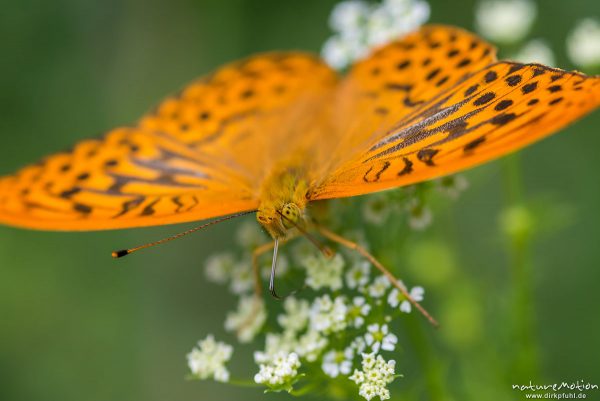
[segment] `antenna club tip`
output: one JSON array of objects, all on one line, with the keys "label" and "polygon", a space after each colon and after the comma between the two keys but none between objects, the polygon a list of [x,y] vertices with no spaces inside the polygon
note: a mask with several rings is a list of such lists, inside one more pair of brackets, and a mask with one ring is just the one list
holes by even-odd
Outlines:
[{"label": "antenna club tip", "polygon": [[112,253],[112,257],[115,258],[120,258],[129,254],[130,253],[129,250],[124,249],[124,250],[113,251]]}]

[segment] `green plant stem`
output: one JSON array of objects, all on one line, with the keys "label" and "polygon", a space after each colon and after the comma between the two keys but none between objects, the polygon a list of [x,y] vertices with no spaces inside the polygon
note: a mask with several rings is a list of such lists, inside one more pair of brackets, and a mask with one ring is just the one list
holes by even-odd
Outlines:
[{"label": "green plant stem", "polygon": [[[515,380],[534,379],[538,372],[538,358],[537,345],[535,339],[535,319],[533,293],[533,268],[531,254],[531,242],[532,238],[531,229],[521,235],[512,235],[510,239],[509,248],[511,283],[511,312],[512,330],[510,334],[509,343],[514,350],[513,366],[509,371],[514,377],[508,380]],[[521,169],[519,154],[514,154],[504,159],[504,169],[507,200],[507,208],[522,206],[524,202]]]}]

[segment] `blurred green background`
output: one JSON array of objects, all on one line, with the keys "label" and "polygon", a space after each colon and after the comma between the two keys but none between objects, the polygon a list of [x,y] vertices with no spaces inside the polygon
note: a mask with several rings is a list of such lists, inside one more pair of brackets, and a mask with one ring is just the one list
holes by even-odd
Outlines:
[{"label": "blurred green background", "polygon": [[[458,202],[434,201],[435,224],[427,233],[413,236],[404,259],[408,281],[425,284],[430,293],[425,305],[443,322],[439,331],[420,321],[400,336],[406,352],[399,357],[399,371],[407,376],[394,386],[394,394],[409,399],[438,399],[436,391],[447,399],[520,399],[510,388],[510,383],[527,383],[530,378],[549,383],[582,379],[600,385],[600,344],[598,244],[600,237],[599,135],[600,111],[562,133],[520,153],[523,196],[533,216],[535,230],[530,251],[513,260],[510,241],[501,231],[499,221],[510,202],[506,187],[506,159],[466,173],[472,185]],[[185,356],[197,340],[211,331],[226,339],[222,326],[225,312],[234,306],[235,300],[204,280],[202,268],[205,255],[233,247],[232,233],[237,221],[117,262],[111,259],[110,250],[138,244],[179,231],[179,226],[81,234],[34,232],[0,226],[0,400],[221,400],[284,399],[289,396],[207,382],[187,382]],[[1,0],[0,5],[0,174],[5,174],[52,151],[60,150],[80,139],[132,121],[168,93],[225,62],[259,51],[274,49],[304,49],[317,51],[329,34],[326,22],[335,0],[251,0],[163,1]],[[598,0],[542,0],[533,36],[548,38],[562,67],[568,67],[563,40],[579,18],[600,13]],[[432,1],[432,21],[472,28],[474,1]],[[514,293],[530,293],[535,310],[528,310]],[[519,259],[533,271],[523,278],[512,268]],[[254,368],[237,362],[234,373]],[[521,334],[520,322],[532,323]]]}]

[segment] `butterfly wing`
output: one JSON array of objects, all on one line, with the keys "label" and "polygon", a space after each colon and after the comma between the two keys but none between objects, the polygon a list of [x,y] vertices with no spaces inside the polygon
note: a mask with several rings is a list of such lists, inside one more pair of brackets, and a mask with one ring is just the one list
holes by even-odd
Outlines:
[{"label": "butterfly wing", "polygon": [[257,208],[260,178],[258,169],[269,150],[270,137],[286,133],[273,128],[287,116],[297,113],[298,103],[309,104],[321,93],[330,92],[336,81],[336,75],[313,56],[297,53],[260,55],[224,67],[184,88],[180,93],[165,100],[133,127],[115,129],[99,138],[80,142],[73,149],[50,156],[36,164],[28,166],[13,175],[0,178],[0,223],[31,228],[58,230],[90,230],[148,226],[198,220]]},{"label": "butterfly wing", "polygon": [[[600,77],[588,77],[582,74],[555,69],[535,64],[526,65],[508,62],[497,62],[456,81],[450,86],[436,91],[433,87],[420,92],[430,94],[429,99],[419,98],[422,103],[412,111],[389,112],[390,116],[381,126],[376,123],[362,128],[376,134],[362,152],[343,161],[321,183],[315,183],[310,195],[310,199],[322,199],[357,195],[418,182],[453,173],[502,156],[549,135],[600,106]],[[445,71],[456,69],[461,64],[446,63]],[[388,108],[389,94],[377,107]],[[360,80],[355,74],[348,79]],[[445,72],[456,77],[456,72]],[[385,93],[386,89],[380,85],[381,91]],[[362,87],[367,84],[353,83]],[[403,59],[400,54],[395,58]]]}]

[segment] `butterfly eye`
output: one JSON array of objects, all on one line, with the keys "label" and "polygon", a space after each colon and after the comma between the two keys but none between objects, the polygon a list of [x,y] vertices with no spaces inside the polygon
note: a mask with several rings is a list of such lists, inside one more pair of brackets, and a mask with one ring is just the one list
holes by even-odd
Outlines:
[{"label": "butterfly eye", "polygon": [[282,220],[283,225],[287,228],[293,227],[299,221],[301,213],[300,208],[296,204],[292,203],[288,203],[283,206],[281,210]]}]

